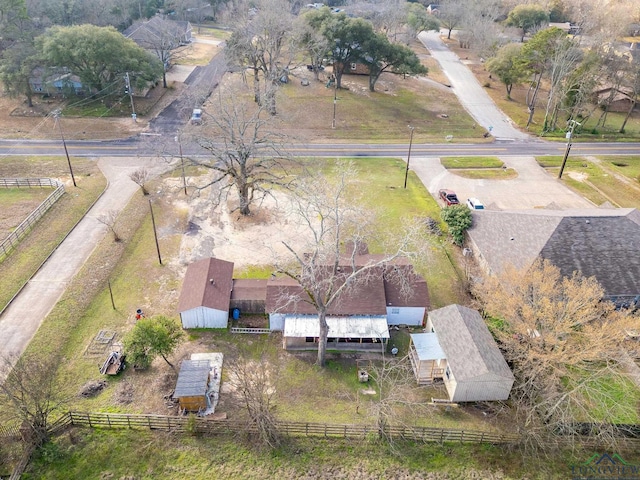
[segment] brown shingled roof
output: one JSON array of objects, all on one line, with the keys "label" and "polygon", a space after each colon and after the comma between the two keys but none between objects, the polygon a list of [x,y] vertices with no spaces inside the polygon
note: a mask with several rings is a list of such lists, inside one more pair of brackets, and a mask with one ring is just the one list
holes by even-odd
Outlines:
[{"label": "brown shingled roof", "polygon": [[183,283],[178,305],[178,313],[201,306],[228,312],[233,281],[233,263],[213,258],[207,258],[193,263],[188,266]]},{"label": "brown shingled roof", "polygon": [[[355,285],[338,298],[328,310],[328,315],[386,315],[385,297],[383,281],[381,277],[377,279],[372,279],[368,282]],[[265,308],[267,313],[316,314],[317,310],[309,302],[309,297],[295,280],[287,277],[279,277],[268,281],[266,303]],[[295,299],[288,303],[287,299]]]}]

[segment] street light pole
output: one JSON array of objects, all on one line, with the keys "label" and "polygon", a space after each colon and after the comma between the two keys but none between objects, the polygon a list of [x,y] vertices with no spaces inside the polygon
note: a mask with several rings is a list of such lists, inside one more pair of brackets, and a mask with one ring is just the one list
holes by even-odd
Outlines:
[{"label": "street light pole", "polygon": [[407,159],[407,163],[405,173],[404,185],[404,189],[406,189],[407,183],[408,174],[410,162],[410,158],[412,146],[412,144],[414,129],[411,125],[407,125],[410,130],[410,139],[408,152]]},{"label": "street light pole", "polygon": [[572,141],[574,130],[577,125],[581,125],[580,123],[574,120],[570,120],[570,129],[567,135],[567,141],[566,150],[564,156],[559,173],[558,180],[562,178],[563,171],[564,171],[569,154],[572,145]]},{"label": "street light pole", "polygon": [[62,131],[60,122],[59,121],[59,115],[57,112],[55,115],[55,121],[58,127],[67,160],[70,173],[74,187],[78,187],[77,186],[72,168],[71,161],[70,163],[70,158],[66,144],[66,142]]}]

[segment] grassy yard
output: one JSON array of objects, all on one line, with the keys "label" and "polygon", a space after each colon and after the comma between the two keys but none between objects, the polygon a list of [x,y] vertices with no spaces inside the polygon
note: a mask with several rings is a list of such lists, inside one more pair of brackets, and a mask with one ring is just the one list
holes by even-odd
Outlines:
[{"label": "grassy yard", "polygon": [[[106,181],[92,160],[73,157],[72,162],[78,187],[68,186],[65,193],[21,242],[17,248],[0,263],[0,310],[4,308],[9,301],[28,280],[75,225],[86,213],[106,187]],[[4,157],[0,162],[0,176],[11,177],[35,177],[48,176],[70,181],[67,163],[65,157]],[[3,209],[8,209],[14,200],[0,194],[0,205]]]},{"label": "grassy yard", "polygon": [[460,479],[507,480],[514,479],[549,480],[570,478],[572,464],[582,463],[593,454],[591,450],[558,451],[552,456],[524,459],[521,454],[501,447],[482,445],[426,444],[402,442],[389,446],[372,438],[344,440],[332,440],[296,438],[286,441],[284,445],[273,451],[257,450],[240,434],[232,438],[219,436],[214,438],[182,436],[131,430],[112,431],[77,429],[67,433],[42,449],[23,477],[27,480],[45,479],[54,480],[121,478],[188,478],[194,480],[216,478],[243,480],[274,478],[285,480],[336,478],[371,480],[383,478],[415,480],[420,479]]},{"label": "grassy yard", "polygon": [[501,168],[504,164],[499,158],[491,156],[487,157],[478,156],[474,157],[445,157],[441,158],[441,164],[447,169],[458,169],[481,168]]},{"label": "grassy yard", "polygon": [[[640,208],[640,184],[635,177],[640,168],[640,157],[616,157],[612,158],[604,157],[597,163],[584,157],[570,157],[566,165],[562,181],[581,195],[587,198],[597,205],[608,202],[615,206],[630,208]],[[559,156],[537,157],[538,163],[553,174],[557,176],[563,157]],[[623,182],[616,178],[615,174],[628,178],[628,182]]]}]

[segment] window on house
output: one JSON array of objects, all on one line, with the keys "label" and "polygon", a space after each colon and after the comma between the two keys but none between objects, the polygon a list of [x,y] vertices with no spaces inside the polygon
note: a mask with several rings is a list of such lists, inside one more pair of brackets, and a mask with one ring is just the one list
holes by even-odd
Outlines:
[{"label": "window on house", "polygon": [[394,315],[398,315],[400,312],[400,308],[392,308],[391,310],[391,314]]},{"label": "window on house", "polygon": [[447,366],[445,373],[448,380],[449,378],[450,380],[450,368]]},{"label": "window on house", "polygon": [[352,70],[356,70],[357,68],[357,64],[354,62],[353,61],[350,65],[350,69]]}]

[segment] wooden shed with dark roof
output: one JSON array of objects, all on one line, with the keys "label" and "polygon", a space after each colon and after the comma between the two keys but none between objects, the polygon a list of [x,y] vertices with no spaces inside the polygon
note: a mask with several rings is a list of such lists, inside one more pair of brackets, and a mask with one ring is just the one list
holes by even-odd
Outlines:
[{"label": "wooden shed with dark roof", "polygon": [[[437,334],[437,342],[440,348],[436,356],[430,360],[438,360],[438,367],[443,368],[442,377],[451,402],[495,401],[508,399],[514,380],[513,375],[483,319],[477,311],[460,305],[455,304],[429,312],[426,330]],[[445,359],[441,358],[443,352]]]},{"label": "wooden shed with dark roof", "polygon": [[180,315],[183,328],[226,328],[228,323],[231,293],[233,285],[233,263],[215,258],[207,258],[192,263],[187,268],[178,305],[178,311]]},{"label": "wooden shed with dark roof", "polygon": [[173,396],[174,399],[178,400],[181,409],[191,412],[205,411],[209,405],[209,400],[207,394],[209,388],[210,374],[210,362],[207,360],[184,360],[181,365]]}]

